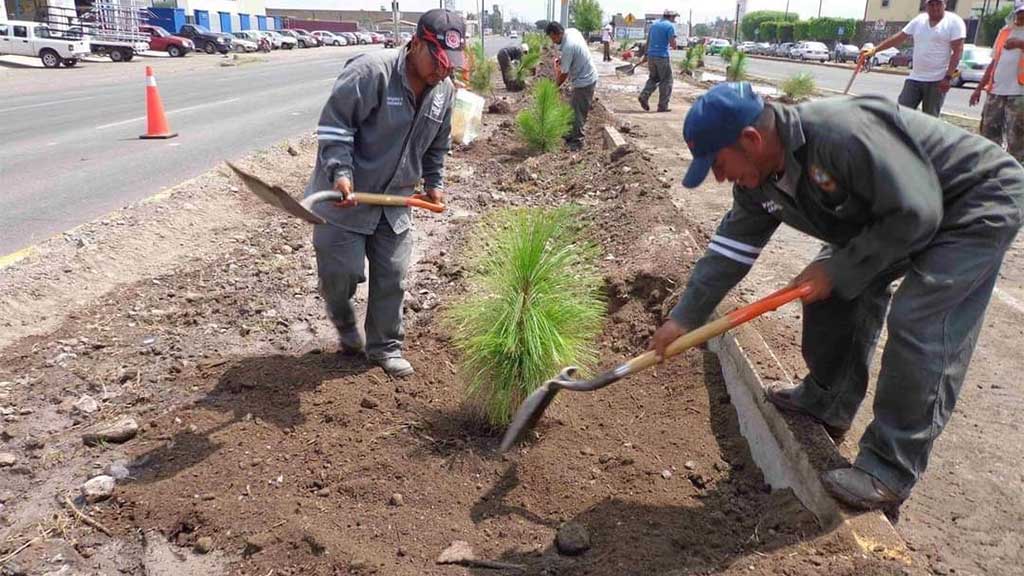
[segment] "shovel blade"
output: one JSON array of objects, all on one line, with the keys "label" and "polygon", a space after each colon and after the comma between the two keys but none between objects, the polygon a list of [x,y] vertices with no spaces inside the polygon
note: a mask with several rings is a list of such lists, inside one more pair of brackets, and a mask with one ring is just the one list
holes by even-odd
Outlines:
[{"label": "shovel blade", "polygon": [[616,67],[616,72],[623,73],[629,75],[634,74],[635,70],[635,66],[631,64],[627,64]]},{"label": "shovel blade", "polygon": [[550,405],[560,388],[554,383],[549,381],[540,387],[528,396],[517,411],[502,440],[498,452],[503,453],[524,438],[527,432],[533,428],[542,416],[546,408]]},{"label": "shovel blade", "polygon": [[259,178],[241,169],[230,162],[225,162],[228,166],[242,181],[247,189],[265,202],[301,219],[314,224],[325,224],[324,219],[304,207],[284,190],[279,187],[270,185]]}]

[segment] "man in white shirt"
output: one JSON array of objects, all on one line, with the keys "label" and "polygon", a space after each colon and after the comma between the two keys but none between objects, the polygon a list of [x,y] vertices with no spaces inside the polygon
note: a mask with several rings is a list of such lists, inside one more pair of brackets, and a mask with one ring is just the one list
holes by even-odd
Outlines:
[{"label": "man in white shirt", "polygon": [[612,36],[613,29],[611,24],[606,24],[602,30],[601,40],[603,47],[603,62],[611,62],[610,47]]},{"label": "man in white shirt", "polygon": [[1013,21],[999,33],[995,43],[993,59],[970,99],[970,106],[976,106],[984,90],[988,95],[982,112],[981,133],[1001,147],[1005,139],[1008,153],[1024,165],[1024,0],[1016,0],[1014,5]]},{"label": "man in white shirt", "polygon": [[940,116],[943,102],[962,55],[966,30],[965,22],[956,13],[946,12],[946,0],[928,0],[925,6],[926,10],[908,23],[903,29],[874,48],[861,51],[865,60],[870,60],[877,52],[903,44],[908,38],[913,38],[914,51],[912,72],[906,81],[898,100],[900,105],[915,109],[921,104],[922,111],[933,116]]}]

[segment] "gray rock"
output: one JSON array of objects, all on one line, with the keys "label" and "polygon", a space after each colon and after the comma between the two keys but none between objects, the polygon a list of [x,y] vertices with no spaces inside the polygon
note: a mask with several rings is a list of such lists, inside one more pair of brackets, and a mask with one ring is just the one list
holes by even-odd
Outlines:
[{"label": "gray rock", "polygon": [[452,542],[450,546],[443,551],[436,560],[437,564],[460,564],[469,561],[475,560],[475,555],[470,544],[466,541],[458,540]]},{"label": "gray rock", "polygon": [[13,491],[9,490],[0,491],[0,504],[4,504],[10,502],[14,500],[16,496]]},{"label": "gray rock", "polygon": [[671,471],[667,469],[666,469],[661,472],[661,477],[666,480],[671,479],[673,475]]},{"label": "gray rock", "polygon": [[684,467],[688,470],[695,470],[697,466],[695,462],[693,461],[687,461],[684,463]]},{"label": "gray rock", "polygon": [[109,464],[106,470],[107,474],[117,480],[124,480],[130,476],[130,472],[125,461],[116,461],[110,464]]},{"label": "gray rock", "polygon": [[123,384],[127,382],[132,381],[137,379],[139,375],[139,370],[136,368],[125,368],[120,371],[118,377],[118,383]]},{"label": "gray rock", "polygon": [[88,395],[84,395],[77,401],[73,404],[75,411],[76,411],[82,414],[91,415],[100,410],[100,405],[95,399]]},{"label": "gray rock", "polygon": [[404,505],[404,498],[402,494],[398,493],[393,493],[389,500],[389,504],[393,506],[400,507]]},{"label": "gray rock", "polygon": [[243,551],[243,555],[249,556],[257,553],[273,543],[273,538],[270,534],[262,533],[247,536],[245,540],[245,547]]},{"label": "gray rock", "polygon": [[34,436],[30,436],[25,439],[23,446],[27,450],[39,450],[45,447],[45,441],[38,437]]},{"label": "gray rock", "polygon": [[14,465],[17,461],[17,457],[11,453],[4,452],[0,454],[0,468],[5,467],[10,467]]},{"label": "gray rock", "polygon": [[104,442],[117,443],[122,443],[127,441],[134,437],[138,432],[139,426],[135,419],[130,417],[121,417],[123,418],[86,433],[82,436],[83,442],[87,445],[94,446]]},{"label": "gray rock", "polygon": [[365,397],[360,401],[360,406],[367,409],[371,409],[375,408],[379,405],[378,401],[370,397]]},{"label": "gray rock", "polygon": [[568,522],[561,525],[558,530],[556,536],[556,546],[560,554],[573,556],[581,554],[591,547],[590,535],[586,528],[580,524],[573,522]]},{"label": "gray rock", "polygon": [[214,550],[214,543],[212,537],[205,536],[197,539],[193,549],[200,554],[206,554]]},{"label": "gray rock", "polygon": [[101,475],[93,478],[82,485],[80,490],[82,495],[88,503],[93,503],[105,500],[111,497],[115,489],[115,478],[105,475]]}]

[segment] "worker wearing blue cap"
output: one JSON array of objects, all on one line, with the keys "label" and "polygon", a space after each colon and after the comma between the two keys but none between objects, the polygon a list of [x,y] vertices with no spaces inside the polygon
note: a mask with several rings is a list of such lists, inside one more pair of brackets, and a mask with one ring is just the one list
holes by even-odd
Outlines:
[{"label": "worker wearing blue cap", "polygon": [[[926,468],[931,448],[953,411],[1005,253],[1021,225],[1024,202],[1024,168],[997,145],[947,123],[879,97],[832,98],[796,106],[765,104],[746,82],[716,85],[694,103],[685,120],[684,138],[694,157],[682,183],[688,188],[698,187],[712,171],[718,182],[734,182],[732,209],[722,219],[670,317],[655,333],[652,346],[661,356],[669,342],[703,323],[727,292],[745,276],[781,222],[826,242],[826,247],[792,282],[812,284],[812,291],[804,300],[802,351],[810,373],[796,386],[770,386],[766,398],[783,410],[811,415],[841,442],[865,396],[872,357],[884,320],[889,327],[874,401],[874,418],[863,435],[853,467],[825,472],[821,480],[833,496],[850,506],[896,513]],[[902,277],[893,296],[889,286]]]}]

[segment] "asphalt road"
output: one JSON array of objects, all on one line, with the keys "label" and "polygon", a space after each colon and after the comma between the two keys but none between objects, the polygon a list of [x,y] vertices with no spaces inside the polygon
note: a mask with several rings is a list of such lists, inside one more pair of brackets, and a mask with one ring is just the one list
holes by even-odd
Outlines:
[{"label": "asphalt road", "polygon": [[[774,80],[783,80],[801,72],[809,72],[814,76],[819,86],[840,91],[844,90],[852,74],[851,70],[811,64],[748,58],[748,73]],[[894,100],[898,97],[906,77],[898,75],[875,73],[861,74],[857,78],[851,90],[851,94],[866,95],[882,95]],[[942,111],[972,117],[980,118],[981,107],[969,107],[968,102],[975,85],[972,83],[960,88],[951,88]],[[710,57],[710,62],[724,69],[725,63],[717,57]]]},{"label": "asphalt road", "polygon": [[[145,131],[145,108],[139,83],[112,82],[84,87],[67,86],[0,98],[0,192],[0,256],[16,251],[205,172],[222,162],[295,136],[312,133],[332,84],[348,56],[380,47],[347,47],[309,50],[306,58],[201,70],[159,77],[159,88],[171,128],[181,135],[170,140],[138,140]],[[512,41],[497,36],[484,42],[490,56]]]}]

